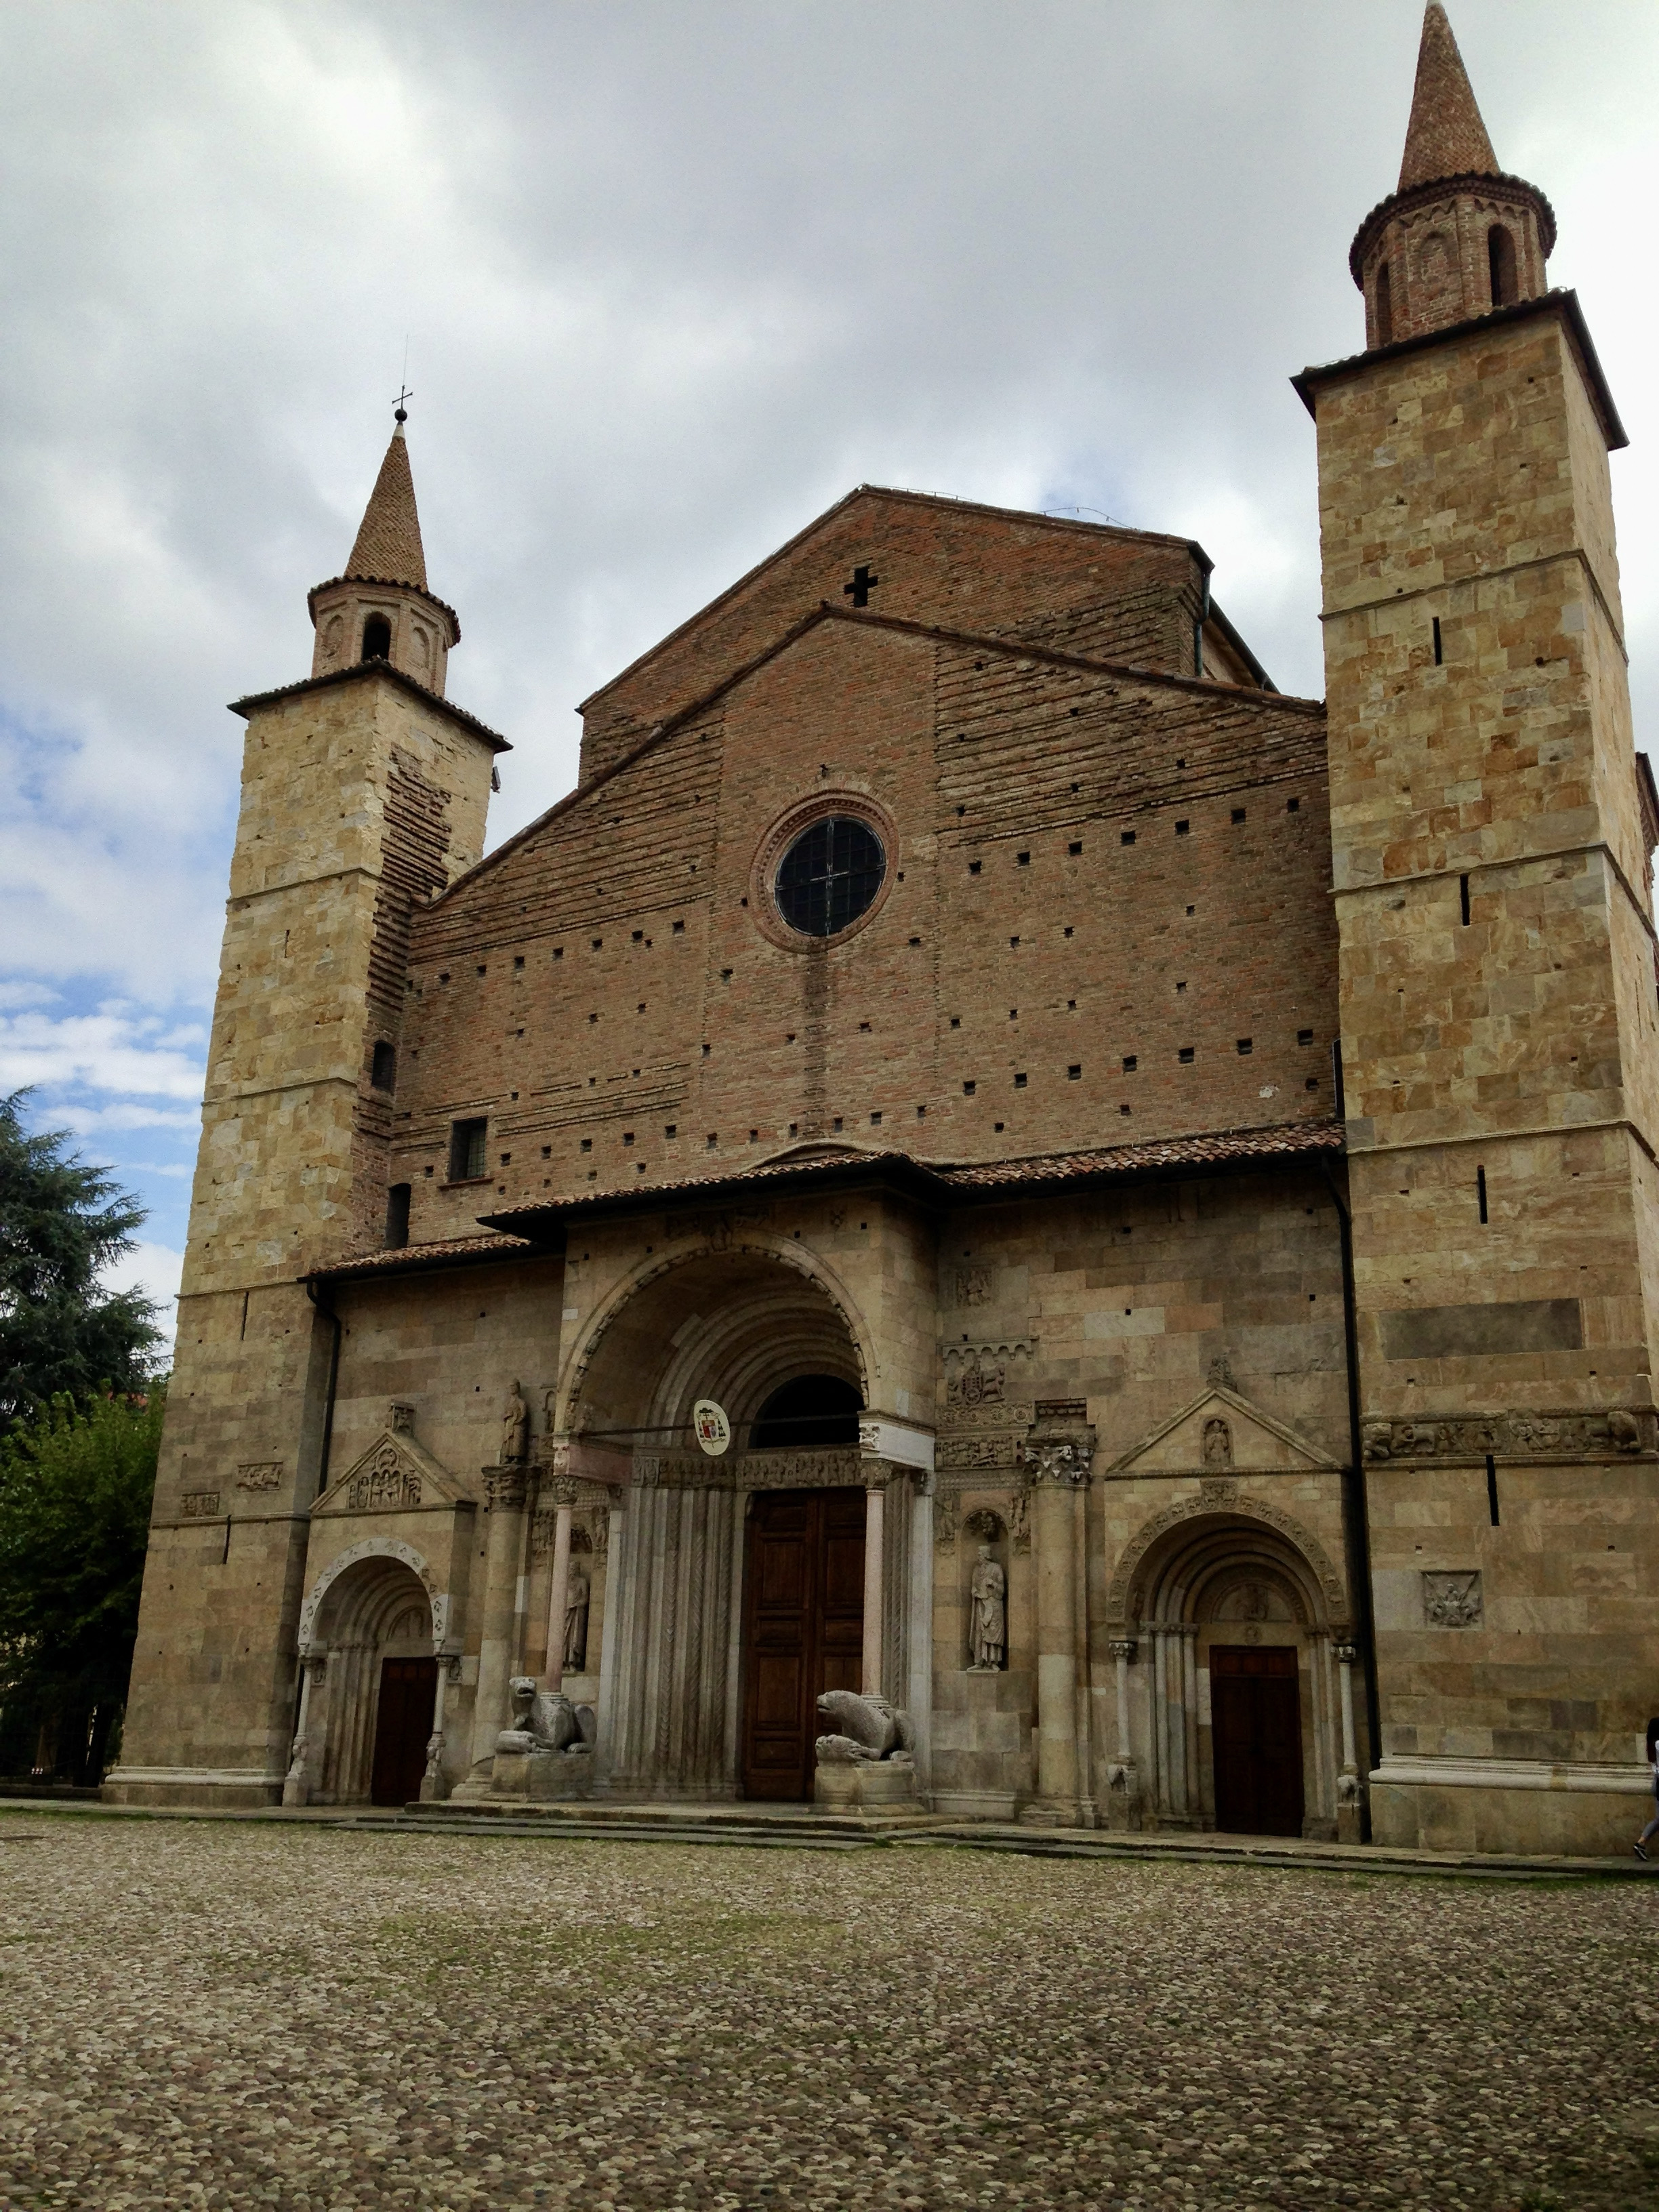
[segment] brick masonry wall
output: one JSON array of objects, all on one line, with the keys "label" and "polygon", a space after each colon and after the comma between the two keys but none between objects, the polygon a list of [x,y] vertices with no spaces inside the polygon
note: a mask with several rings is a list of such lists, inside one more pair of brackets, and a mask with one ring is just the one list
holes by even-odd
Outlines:
[{"label": "brick masonry wall", "polygon": [[870,567],[880,579],[870,595],[870,609],[889,616],[990,635],[1028,637],[1134,660],[1170,673],[1194,672],[1193,625],[1201,602],[1202,566],[1190,541],[1060,519],[1009,514],[963,501],[866,488],[856,491],[584,703],[583,781],[587,780],[664,720],[703,696],[818,606],[848,607],[844,588],[857,564]]},{"label": "brick masonry wall", "polygon": [[[954,642],[880,618],[834,616],[796,637],[689,724],[580,794],[416,921],[393,1175],[413,1184],[415,1241],[467,1232],[480,1212],[547,1195],[666,1182],[749,1164],[805,1139],[837,1136],[937,1158],[989,1158],[1329,1114],[1334,982],[1322,714],[1306,702],[1066,662],[996,643]],[[895,842],[884,896],[866,925],[828,947],[794,938],[757,909],[769,895],[753,871],[780,817],[828,793],[874,805]],[[453,1122],[489,1116],[489,1181],[447,1189]]]}]

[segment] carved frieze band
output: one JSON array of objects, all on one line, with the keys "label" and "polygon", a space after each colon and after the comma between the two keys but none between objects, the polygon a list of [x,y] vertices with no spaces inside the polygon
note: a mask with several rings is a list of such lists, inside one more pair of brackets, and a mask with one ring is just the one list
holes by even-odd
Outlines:
[{"label": "carved frieze band", "polygon": [[1542,1459],[1598,1460],[1659,1453],[1659,1415],[1648,1409],[1614,1408],[1595,1413],[1510,1411],[1495,1415],[1411,1420],[1370,1419],[1363,1426],[1363,1447],[1367,1462],[1480,1461],[1489,1455]]},{"label": "carved frieze band", "polygon": [[760,1451],[714,1458],[698,1453],[635,1455],[632,1477],[636,1486],[744,1491],[791,1488],[862,1487],[868,1482],[871,1462],[854,1448],[838,1449]]}]

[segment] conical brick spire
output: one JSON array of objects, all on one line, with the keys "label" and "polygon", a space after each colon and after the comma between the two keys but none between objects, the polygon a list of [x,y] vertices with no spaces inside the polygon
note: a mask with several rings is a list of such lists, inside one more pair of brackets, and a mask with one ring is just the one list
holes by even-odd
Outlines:
[{"label": "conical brick spire", "polygon": [[411,471],[402,420],[398,420],[372,493],[343,575],[349,579],[372,579],[427,590],[427,576]]},{"label": "conical brick spire", "polygon": [[1425,9],[1411,112],[1397,191],[1403,192],[1419,185],[1465,174],[1498,175],[1500,170],[1444,9],[1438,0],[1431,0]]}]

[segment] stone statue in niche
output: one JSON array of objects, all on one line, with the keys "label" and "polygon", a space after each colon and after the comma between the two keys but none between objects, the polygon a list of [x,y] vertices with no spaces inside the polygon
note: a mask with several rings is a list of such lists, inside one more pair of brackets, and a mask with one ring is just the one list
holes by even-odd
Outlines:
[{"label": "stone statue in niche", "polygon": [[1225,1419],[1212,1415],[1205,1422],[1202,1442],[1203,1463],[1207,1468],[1227,1468],[1232,1465],[1232,1442],[1230,1426]]},{"label": "stone statue in niche", "polygon": [[563,1666],[566,1670],[578,1673],[585,1667],[591,1591],[588,1577],[574,1556],[568,1571],[563,1639]]},{"label": "stone statue in niche", "polygon": [[501,1414],[501,1464],[514,1465],[523,1462],[526,1455],[529,1427],[529,1411],[518,1382],[514,1381],[510,1387],[509,1395]]},{"label": "stone statue in niche", "polygon": [[1007,1637],[1006,1619],[1006,1577],[1004,1569],[995,1559],[988,1544],[980,1543],[969,1586],[969,1672],[1000,1672],[1006,1665]]}]

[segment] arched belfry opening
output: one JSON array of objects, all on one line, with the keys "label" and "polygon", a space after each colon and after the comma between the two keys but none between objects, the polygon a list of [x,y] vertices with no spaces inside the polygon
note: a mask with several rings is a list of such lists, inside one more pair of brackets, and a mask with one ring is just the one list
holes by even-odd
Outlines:
[{"label": "arched belfry opening", "polygon": [[383,614],[372,614],[366,618],[363,629],[361,659],[365,662],[378,659],[390,659],[392,640],[391,621]]},{"label": "arched belfry opening", "polygon": [[1498,222],[1489,228],[1487,241],[1491,304],[1495,308],[1513,304],[1518,300],[1517,264],[1514,235],[1507,227]]},{"label": "arched belfry opening", "polygon": [[1379,264],[1375,280],[1374,296],[1375,343],[1379,349],[1393,343],[1392,286],[1389,264],[1385,260]]}]

